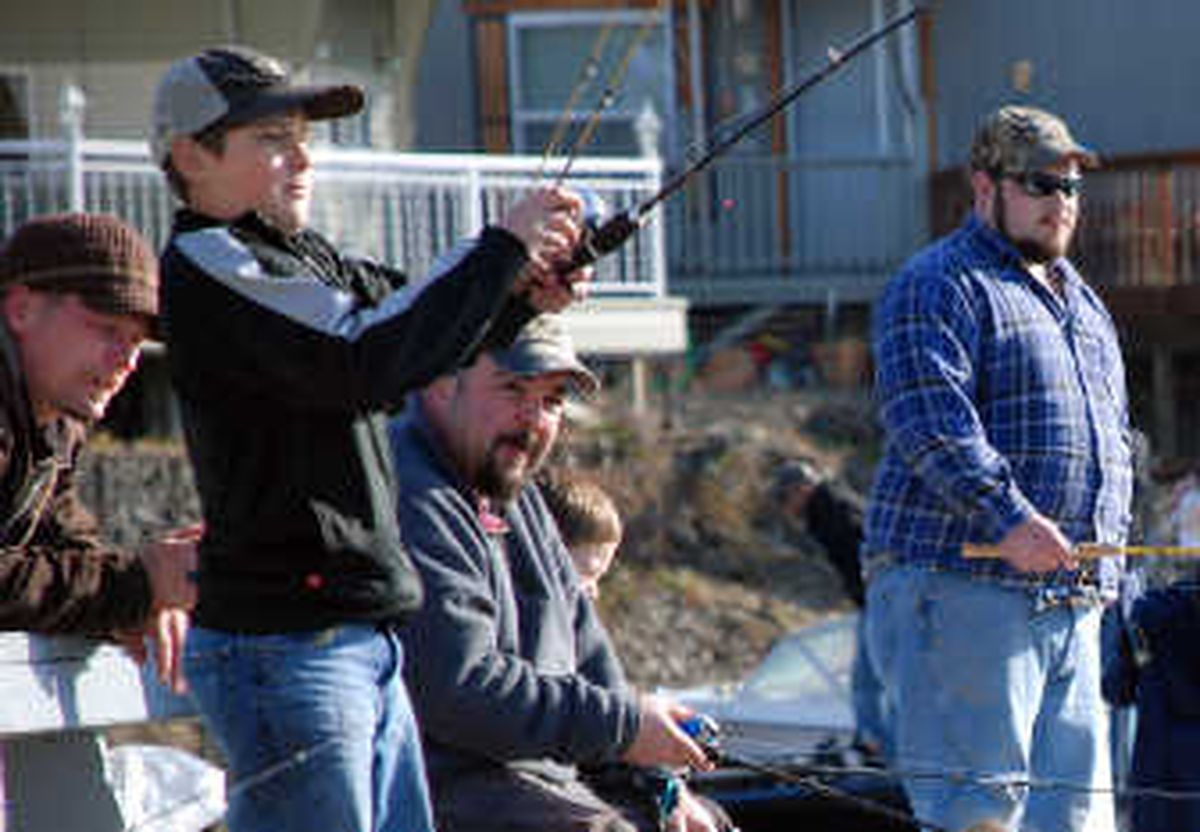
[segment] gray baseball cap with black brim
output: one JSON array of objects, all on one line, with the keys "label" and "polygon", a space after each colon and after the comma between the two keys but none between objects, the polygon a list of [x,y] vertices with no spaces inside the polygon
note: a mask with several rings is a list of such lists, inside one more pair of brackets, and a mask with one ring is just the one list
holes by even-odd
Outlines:
[{"label": "gray baseball cap with black brim", "polygon": [[584,396],[590,396],[598,392],[600,385],[599,379],[579,360],[564,321],[560,315],[545,313],[534,318],[527,323],[508,347],[489,350],[488,354],[500,367],[518,376],[532,376],[562,372],[568,373],[577,392]]},{"label": "gray baseball cap with black brim", "polygon": [[227,46],[208,49],[172,64],[164,74],[157,87],[154,100],[151,148],[156,162],[162,166],[169,157],[171,141],[175,136],[193,136],[218,124],[233,127],[284,112],[302,112],[309,120],[325,120],[347,116],[361,111],[365,101],[363,90],[355,85],[294,86],[287,70],[278,60],[244,47]]}]

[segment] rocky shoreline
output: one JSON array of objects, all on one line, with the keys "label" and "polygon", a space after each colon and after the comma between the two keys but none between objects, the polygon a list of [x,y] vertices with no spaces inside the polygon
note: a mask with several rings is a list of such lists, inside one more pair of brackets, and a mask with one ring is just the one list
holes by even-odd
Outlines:
[{"label": "rocky shoreline", "polygon": [[[774,471],[781,460],[798,457],[814,460],[836,476],[857,466],[855,454],[869,453],[871,430],[863,427],[863,403],[769,397],[756,400],[743,397],[681,402],[666,428],[660,413],[638,419],[618,409],[596,410],[568,431],[555,463],[587,469],[611,490],[626,519],[627,533],[617,565],[604,585],[600,608],[633,681],[641,686],[680,685],[738,678],[761,657],[774,639],[790,629],[848,606],[832,569],[801,527],[779,516],[770,496]],[[127,445],[102,439],[91,444],[81,464],[80,491],[112,542],[132,546],[154,533],[199,519],[199,509],[188,464],[178,445],[166,443]]]}]

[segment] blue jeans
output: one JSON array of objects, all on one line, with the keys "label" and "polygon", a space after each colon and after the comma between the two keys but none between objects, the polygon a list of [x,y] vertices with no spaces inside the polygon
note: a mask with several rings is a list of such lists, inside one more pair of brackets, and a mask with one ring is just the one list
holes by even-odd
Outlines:
[{"label": "blue jeans", "polygon": [[[949,572],[893,565],[875,576],[869,586],[866,608],[869,648],[884,685],[892,721],[893,766],[900,771],[914,812],[919,819],[957,830],[989,818],[1025,832],[1112,832],[1115,826],[1111,789],[1106,710],[1100,694],[1099,653],[1100,606],[1048,603],[1027,590],[1008,588]],[[966,775],[959,781],[946,775]]]},{"label": "blue jeans", "polygon": [[866,641],[866,611],[860,613],[856,629],[856,645],[851,674],[852,703],[855,716],[855,741],[871,748],[873,752],[886,757],[890,756],[891,744],[890,731],[883,688],[871,659]]},{"label": "blue jeans", "polygon": [[192,697],[226,756],[229,773],[228,827],[234,832],[420,832],[434,828],[420,742],[402,675],[403,648],[393,631],[362,625],[348,625],[320,631],[262,635],[238,634],[195,628],[188,635],[185,662]]}]

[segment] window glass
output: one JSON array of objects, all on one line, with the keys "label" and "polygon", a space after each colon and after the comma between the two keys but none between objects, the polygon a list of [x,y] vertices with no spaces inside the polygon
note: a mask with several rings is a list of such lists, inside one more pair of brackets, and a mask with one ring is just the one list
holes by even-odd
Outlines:
[{"label": "window glass", "polygon": [[649,106],[661,120],[670,107],[663,17],[655,12],[619,12],[607,14],[599,13],[514,16],[512,23],[513,89],[512,104],[514,146],[518,153],[541,153],[557,132],[559,151],[567,154],[585,128],[593,132],[582,152],[598,155],[636,155],[639,151],[635,127],[637,117]]}]

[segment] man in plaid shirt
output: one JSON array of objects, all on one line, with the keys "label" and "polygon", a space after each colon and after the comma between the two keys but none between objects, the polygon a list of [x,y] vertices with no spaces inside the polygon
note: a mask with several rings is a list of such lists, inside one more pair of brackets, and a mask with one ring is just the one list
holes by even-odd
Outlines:
[{"label": "man in plaid shirt", "polygon": [[[1040,109],[1006,106],[987,117],[970,151],[974,211],[960,229],[920,251],[890,283],[876,310],[874,341],[877,391],[886,441],[869,504],[862,556],[868,584],[867,646],[886,687],[895,736],[894,765],[907,774],[906,789],[917,817],[956,829],[990,817],[1025,830],[1109,830],[1113,828],[1112,797],[1090,791],[1110,786],[1105,711],[1100,697],[1098,632],[1102,604],[1114,592],[1119,562],[1078,562],[1071,547],[1078,542],[1123,543],[1130,520],[1132,465],[1124,370],[1114,325],[1102,303],[1065,257],[1078,219],[1082,166],[1095,166],[1096,155],[1075,141],[1062,120]],[[995,545],[992,559],[965,559],[962,548],[968,543]],[[966,774],[961,781],[921,774]]]}]

